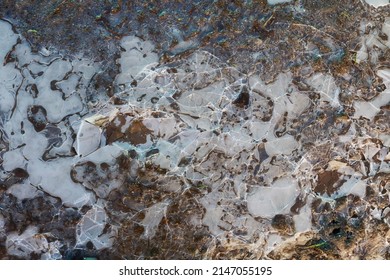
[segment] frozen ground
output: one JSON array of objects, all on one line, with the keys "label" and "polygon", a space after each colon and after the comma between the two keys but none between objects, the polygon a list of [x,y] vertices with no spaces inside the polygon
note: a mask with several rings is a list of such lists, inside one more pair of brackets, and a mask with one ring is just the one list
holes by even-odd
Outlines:
[{"label": "frozen ground", "polygon": [[[389,221],[388,217],[390,157],[390,67],[388,63],[390,27],[390,18],[384,17],[376,22],[364,18],[359,21],[355,50],[349,52],[337,36],[304,24],[291,23],[290,47],[292,66],[272,55],[273,51],[284,51],[283,47],[251,53],[257,63],[270,59],[274,61],[274,72],[264,74],[259,70],[245,71],[193,43],[177,35],[178,41],[169,58],[161,56],[154,42],[131,35],[120,38],[118,56],[113,59],[119,70],[112,82],[112,94],[91,93],[91,83],[103,71],[102,64],[80,54],[65,56],[52,49],[42,48],[38,52],[6,21],[0,20],[0,96],[0,246],[3,258],[42,259],[81,258],[87,256],[103,258],[344,258],[388,258]],[[292,4],[293,9],[301,9],[300,3]]]}]

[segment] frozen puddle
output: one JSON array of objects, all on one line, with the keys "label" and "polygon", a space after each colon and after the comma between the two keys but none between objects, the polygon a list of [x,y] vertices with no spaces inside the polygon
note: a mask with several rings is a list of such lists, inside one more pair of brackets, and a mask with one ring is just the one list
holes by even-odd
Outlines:
[{"label": "frozen puddle", "polygon": [[[1,60],[5,62],[0,65],[1,117],[1,140],[7,148],[2,150],[3,168],[7,173],[19,168],[25,170],[29,175],[29,184],[61,199],[65,205],[78,207],[93,203],[94,199],[81,185],[73,183],[69,177],[69,172],[74,161],[71,149],[73,141],[68,133],[70,129],[75,129],[78,121],[74,116],[86,113],[85,94],[86,86],[97,69],[92,62],[80,58],[73,61],[54,56],[44,56],[32,53],[28,44],[18,35],[14,33],[8,23],[0,21],[1,37]],[[62,155],[62,159],[55,155]],[[61,87],[66,83],[66,88]]]},{"label": "frozen puddle", "polygon": [[[19,203],[48,196],[52,205],[73,219],[71,249],[93,248],[98,251],[111,248],[117,242],[138,234],[136,242],[157,237],[172,224],[190,228],[204,228],[212,242],[243,244],[260,255],[267,253],[299,232],[310,231],[312,219],[311,204],[314,200],[334,204],[338,197],[352,195],[364,198],[369,176],[388,172],[389,142],[385,129],[375,136],[384,141],[372,140],[359,126],[362,119],[382,118],[384,108],[389,102],[389,90],[384,90],[371,100],[353,102],[355,112],[352,118],[344,117],[339,88],[332,74],[314,72],[297,82],[292,72],[279,73],[272,82],[266,83],[255,74],[246,75],[208,52],[199,50],[170,64],[161,64],[152,44],[132,35],[121,40],[122,53],[117,61],[121,71],[114,80],[115,96],[93,107],[87,101],[86,88],[99,68],[93,61],[80,57],[70,59],[55,55],[33,53],[26,41],[13,31],[9,23],[0,20],[0,117],[0,179],[7,187],[7,194],[12,195]],[[26,258],[39,253],[43,259],[64,258],[59,249],[65,242],[58,236],[53,236],[47,228],[44,233],[38,223],[8,234],[6,239],[7,253],[12,256]],[[361,63],[370,57],[378,34],[367,34],[362,37],[364,43],[357,57]],[[389,89],[389,70],[383,68],[376,73]],[[290,1],[267,1],[272,5]],[[196,197],[188,197],[188,193],[196,193]],[[388,34],[387,21],[383,28]]]}]

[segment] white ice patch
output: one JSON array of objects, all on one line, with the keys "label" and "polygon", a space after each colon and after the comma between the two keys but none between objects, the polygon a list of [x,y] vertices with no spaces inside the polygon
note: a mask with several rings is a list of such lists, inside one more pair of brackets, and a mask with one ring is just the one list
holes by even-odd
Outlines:
[{"label": "white ice patch", "polygon": [[3,154],[3,167],[5,171],[11,171],[15,169],[16,168],[24,168],[27,162],[22,153],[21,149],[17,149],[9,151]]},{"label": "white ice patch", "polygon": [[314,75],[308,80],[310,86],[312,86],[320,93],[321,97],[321,101],[329,103],[332,107],[340,107],[339,98],[340,89],[337,86],[333,77],[328,74],[318,73]]},{"label": "white ice patch", "polygon": [[377,115],[381,107],[386,105],[390,103],[390,69],[384,69],[378,70],[377,75],[382,78],[385,85],[386,85],[386,89],[377,96],[372,100],[368,101],[356,101],[354,104],[355,111],[354,118],[364,117],[371,120]]},{"label": "white ice patch", "polygon": [[282,136],[284,137],[274,139],[274,140],[266,142],[265,144],[265,148],[268,155],[272,156],[278,154],[282,154],[289,155],[294,149],[298,148],[299,145],[297,141],[293,137],[289,135]]},{"label": "white ice patch", "polygon": [[[0,21],[0,87],[0,102],[1,134],[9,148],[1,154],[2,170],[10,172],[16,168],[21,168],[27,170],[29,176],[23,183],[11,186],[8,191],[20,199],[33,198],[39,188],[51,195],[60,198],[66,206],[78,207],[95,202],[93,196],[81,185],[73,182],[70,177],[70,171],[75,159],[71,158],[73,141],[71,122],[79,121],[77,114],[87,114],[86,95],[86,88],[90,80],[98,68],[92,61],[82,58],[71,60],[55,55],[43,50],[44,55],[32,52],[28,43],[13,31],[11,25],[4,21]],[[85,155],[92,152],[98,148],[100,142],[99,129],[93,130],[94,126],[86,123],[81,129],[77,139],[78,144],[77,149],[80,154]],[[86,136],[80,137],[83,132]]]},{"label": "white ice patch", "polygon": [[267,0],[268,4],[271,5],[275,5],[285,3],[291,2],[293,0]]},{"label": "white ice patch", "polygon": [[92,242],[96,249],[99,250],[113,246],[112,245],[112,232],[108,233],[103,232],[108,221],[108,217],[103,207],[98,204],[96,204],[85,214],[77,225],[76,230],[76,239],[77,243],[76,246],[84,246],[88,241]]},{"label": "white ice patch", "polygon": [[[384,40],[383,37],[384,36],[388,38],[390,37],[390,17],[386,17],[382,25],[382,30],[379,30],[379,28],[372,28],[373,22],[368,22],[362,21],[360,31],[362,35],[360,39],[360,44],[361,46],[356,55],[356,62],[359,63],[369,61],[372,65],[376,65],[379,61],[378,60],[379,54],[386,51],[390,46],[390,40]],[[381,32],[383,36],[380,36]]]},{"label": "white ice patch", "polygon": [[9,193],[16,197],[17,199],[22,200],[27,199],[31,199],[39,195],[40,193],[37,189],[37,188],[32,186],[29,184],[24,183],[22,184],[18,184],[12,185],[8,190],[7,188],[7,193]]},{"label": "white ice patch", "polygon": [[18,233],[14,232],[7,235],[7,239],[5,243],[6,248],[9,255],[19,257],[24,259],[28,259],[31,253],[42,254],[41,259],[60,259],[61,255],[59,250],[62,245],[58,241],[50,242],[47,240],[44,234],[38,234],[38,227],[29,226],[22,234],[18,235]]},{"label": "white ice patch", "polygon": [[303,232],[308,231],[312,229],[312,222],[311,220],[312,216],[312,212],[311,205],[313,198],[313,196],[309,196],[306,203],[304,207],[301,208],[298,215],[293,216],[293,219],[296,232]]},{"label": "white ice patch", "polygon": [[19,36],[13,32],[12,27],[10,24],[4,21],[0,20],[0,60],[3,61],[9,50],[11,50],[13,45],[15,45]]},{"label": "white ice patch", "polygon": [[250,213],[256,216],[260,216],[266,218],[271,218],[278,214],[286,214],[290,213],[290,209],[293,205],[297,196],[299,193],[298,185],[296,180],[290,177],[285,177],[287,178],[282,178],[276,181],[269,187],[263,187],[259,186],[252,194],[248,195],[247,201],[248,203],[248,209]]},{"label": "white ice patch", "polygon": [[358,196],[363,199],[365,196],[367,184],[366,180],[362,180],[358,177],[353,176],[345,182],[340,188],[337,192],[337,197],[341,197],[349,194],[353,194]]},{"label": "white ice patch", "polygon": [[76,150],[77,154],[83,157],[84,157],[91,153],[95,151],[99,148],[101,141],[102,132],[100,128],[88,122],[84,121],[82,121],[77,134],[76,146]]},{"label": "white ice patch", "polygon": [[121,56],[118,62],[121,68],[121,73],[116,78],[115,84],[121,85],[119,84],[129,85],[136,78],[138,73],[145,69],[146,67],[150,67],[158,62],[158,55],[154,51],[154,46],[149,42],[141,41],[138,37],[134,36],[124,37],[121,41],[121,47],[125,49],[125,51],[121,53]]},{"label": "white ice patch", "polygon": [[70,174],[73,160],[70,158],[59,158],[47,162],[40,160],[31,160],[28,165],[27,170],[30,175],[29,180],[34,186],[39,186],[50,195],[61,198],[62,202],[67,206],[76,207],[81,207],[86,204],[91,204],[95,201],[93,195],[89,192],[81,185],[72,181]]},{"label": "white ice patch", "polygon": [[143,238],[152,238],[155,234],[158,227],[163,217],[165,216],[167,207],[168,207],[169,203],[168,201],[162,201],[164,202],[157,203],[148,208],[145,212],[145,216],[142,222],[142,225],[144,226],[145,232],[144,230]]},{"label": "white ice patch", "polygon": [[371,5],[376,8],[390,4],[390,1],[388,0],[364,0],[367,4]]},{"label": "white ice patch", "polygon": [[123,153],[122,149],[116,146],[112,145],[107,145],[90,154],[89,155],[78,160],[77,161],[76,163],[81,163],[89,161],[93,162],[97,164],[103,163],[107,163],[111,164],[115,163],[116,159]]}]

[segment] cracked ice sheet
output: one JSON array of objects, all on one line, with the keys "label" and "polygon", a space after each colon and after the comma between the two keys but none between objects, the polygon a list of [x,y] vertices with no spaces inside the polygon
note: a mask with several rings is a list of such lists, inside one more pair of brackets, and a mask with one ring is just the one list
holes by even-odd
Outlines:
[{"label": "cracked ice sheet", "polygon": [[27,170],[30,175],[29,180],[32,185],[41,187],[45,191],[49,193],[50,195],[61,198],[62,202],[67,206],[80,207],[87,204],[92,204],[95,200],[94,196],[81,185],[73,182],[70,177],[71,168],[73,163],[72,159],[63,158],[61,159],[51,160],[50,162],[46,162],[39,160],[31,160],[27,166]]},{"label": "cracked ice sheet", "polygon": [[354,117],[356,118],[363,117],[367,118],[371,120],[377,115],[381,107],[386,105],[390,103],[390,69],[382,69],[377,72],[378,76],[383,79],[385,86],[386,84],[386,89],[380,93],[373,100],[367,101],[355,101],[355,113]]},{"label": "cracked ice sheet", "polygon": [[[84,115],[87,111],[83,86],[93,75],[95,69],[85,59],[82,66],[78,62],[56,58],[50,59],[31,54],[28,45],[20,43],[15,50],[23,63],[30,63],[24,80],[17,70],[12,76],[12,62],[7,64],[2,77],[7,93],[4,98],[5,126],[11,149],[3,155],[5,173],[10,173],[16,168],[25,168],[31,176],[23,183],[30,183],[53,196],[59,196],[65,205],[78,207],[95,203],[93,193],[86,191],[82,185],[68,179],[74,165],[90,161],[94,164],[114,163],[124,148],[136,155],[131,160],[140,166],[155,165],[162,169],[161,178],[168,174],[176,179],[177,189],[195,187],[206,190],[200,201],[206,210],[201,223],[209,228],[212,234],[222,239],[229,233],[246,226],[245,240],[251,240],[259,229],[265,232],[270,229],[270,224],[257,222],[253,217],[270,221],[277,214],[292,215],[297,230],[311,230],[311,193],[307,203],[298,213],[292,213],[291,208],[299,195],[311,192],[309,184],[300,184],[313,173],[311,163],[308,170],[298,170],[296,160],[311,152],[299,150],[300,144],[291,123],[309,110],[312,103],[306,92],[300,92],[292,83],[292,72],[280,73],[271,84],[266,84],[253,74],[248,77],[224,63],[210,53],[199,51],[175,63],[175,71],[164,65],[155,65],[157,61],[152,44],[135,37],[125,37],[122,42],[123,51],[119,61],[122,73],[117,76],[114,84],[120,89],[118,96],[125,98],[130,103],[119,108],[108,103],[97,116]],[[111,233],[105,233],[109,223],[104,200],[99,200],[83,217],[77,227],[77,245],[83,248],[90,240],[98,250],[112,246]],[[340,104],[339,91],[332,74],[314,73],[305,81],[320,94],[321,107],[328,104],[336,110]],[[137,144],[121,139],[109,145],[104,140],[105,127],[120,114],[126,114],[125,123],[120,127],[119,117],[115,121],[119,132],[130,135],[139,131],[131,129],[134,123],[143,124],[146,128],[145,143]],[[170,200],[165,199],[157,202],[145,209],[145,216],[140,223],[145,231],[141,238],[153,238],[169,208]],[[365,182],[359,177],[350,177],[333,197],[352,194],[364,198]],[[335,163],[329,162],[329,168],[353,176],[354,171],[348,162],[341,162],[342,168],[336,168]],[[32,105],[46,106],[47,101],[59,103],[56,110],[30,110]],[[26,195],[21,189],[23,184],[13,186],[8,190],[20,198]],[[17,98],[13,83],[17,86],[34,83],[37,89],[22,87]],[[379,106],[387,102],[385,90],[373,103]],[[382,149],[378,148],[364,156],[367,161],[374,161],[374,155]],[[282,239],[279,234],[267,236],[269,244]],[[388,85],[386,69],[377,72]],[[382,158],[381,169],[371,168],[372,175],[378,170],[388,170]],[[247,204],[249,212],[240,212],[240,204]],[[34,121],[26,120],[26,110],[31,111]],[[111,189],[119,187],[115,184],[104,191],[104,198]],[[16,99],[18,109],[9,117]],[[78,130],[77,145],[72,139]],[[295,172],[303,176],[299,177],[290,176]],[[354,132],[344,139],[353,139]],[[61,132],[56,135],[53,128],[57,128]],[[72,147],[76,148],[77,155],[71,152]],[[40,76],[33,76],[41,71],[45,72]],[[47,79],[59,80],[52,84]],[[137,176],[137,171],[132,170],[132,175]],[[53,145],[53,139],[59,140]],[[44,64],[35,63],[42,60]]]},{"label": "cracked ice sheet", "polygon": [[318,92],[320,92],[322,102],[328,102],[330,103],[332,107],[340,107],[340,104],[338,99],[340,91],[341,90],[337,87],[333,77],[331,75],[321,74],[323,73],[319,73],[314,75],[309,79],[309,85],[313,86]]},{"label": "cracked ice sheet", "polygon": [[121,41],[121,45],[124,49],[118,62],[121,67],[121,73],[116,78],[116,83],[118,84],[129,85],[136,77],[145,67],[150,67],[158,63],[158,56],[154,51],[153,53],[154,47],[150,42],[143,42],[138,38],[134,36],[124,37]]},{"label": "cracked ice sheet", "polygon": [[107,214],[102,206],[101,207],[99,202],[93,206],[82,218],[78,224],[76,228],[76,236],[77,242],[76,246],[84,246],[88,241],[92,242],[96,249],[99,250],[113,246],[112,245],[112,237],[114,234],[114,232],[104,232],[105,227],[108,220]]},{"label": "cracked ice sheet", "polygon": [[170,202],[166,201],[162,201],[164,202],[154,204],[154,205],[149,208],[145,211],[145,217],[142,222],[145,228],[145,230],[144,235],[143,233],[144,238],[150,238],[154,236],[159,225],[162,219],[166,214],[166,210]]},{"label": "cracked ice sheet", "polygon": [[[181,70],[179,62],[174,75],[163,67],[157,68],[152,72],[146,70],[138,75],[137,86],[133,89],[129,89],[129,101],[132,108],[143,108],[139,116],[150,130],[151,142],[138,146],[137,151],[152,149],[158,149],[158,154],[149,158],[150,161],[173,174],[179,174],[194,182],[202,181],[207,183],[213,178],[213,188],[218,188],[222,183],[209,174],[223,174],[227,172],[236,177],[235,184],[240,185],[240,181],[234,171],[228,169],[218,170],[218,159],[207,160],[211,153],[215,151],[225,154],[226,158],[239,157],[246,151],[252,151],[261,136],[255,136],[260,129],[250,128],[252,123],[246,120],[245,115],[256,124],[258,112],[254,109],[259,108],[265,118],[271,119],[268,121],[258,122],[258,124],[267,127],[268,132],[262,137],[268,140],[265,145],[265,152],[267,157],[281,154],[289,155],[299,146],[293,136],[287,134],[282,137],[276,137],[272,130],[275,125],[283,116],[286,111],[290,112],[289,118],[298,117],[309,105],[309,99],[295,90],[291,86],[291,73],[280,74],[274,83],[266,85],[261,81],[253,77],[248,80],[252,90],[259,90],[259,101],[252,99],[248,110],[238,111],[233,104],[239,94],[237,93],[245,82],[240,79],[240,74],[234,72],[228,67],[206,52],[195,52],[185,65],[191,69],[185,72]],[[259,196],[262,197],[261,188],[258,195],[252,195],[249,202],[255,214],[269,218],[276,214],[282,213],[287,214],[299,192],[295,180],[291,180],[291,184],[285,188],[279,187],[267,196],[267,201],[271,201],[272,209],[260,209],[256,207]],[[206,196],[203,201],[207,211],[203,222],[213,228],[212,223],[221,213],[210,208]],[[193,158],[193,166],[179,167],[178,164],[184,155]],[[260,99],[265,99],[275,104],[275,108],[263,109],[264,103]],[[166,112],[158,118],[149,116],[155,111]],[[146,90],[159,87],[164,80],[164,91]],[[230,113],[232,111],[244,116],[237,117]],[[191,83],[193,87],[185,87],[184,83]],[[176,113],[180,118],[173,118],[171,113]],[[122,128],[122,132],[128,128],[128,124]],[[282,184],[283,178],[274,184]],[[213,120],[205,124],[204,119]],[[280,170],[275,168],[276,177]],[[225,77],[223,73],[233,74]],[[240,180],[246,180],[245,175]],[[161,139],[168,138],[169,142]],[[268,180],[272,181],[272,174]],[[174,95],[178,90],[180,94]],[[163,211],[159,209],[160,216]],[[202,84],[197,82],[203,80]]]},{"label": "cracked ice sheet", "polygon": [[292,178],[282,178],[273,183],[270,187],[263,187],[261,186],[256,189],[253,194],[248,194],[248,209],[252,214],[256,216],[260,216],[266,218],[271,218],[278,214],[286,214],[290,213],[290,208],[294,203],[296,198],[299,193],[298,185],[296,180]]},{"label": "cracked ice sheet", "polygon": [[[61,198],[64,204],[68,206],[78,207],[95,202],[93,196],[81,185],[73,182],[69,176],[71,168],[75,161],[70,156],[72,147],[67,144],[68,132],[72,130],[68,117],[75,114],[84,113],[86,108],[85,99],[85,92],[88,81],[97,70],[96,66],[91,62],[83,58],[72,61],[56,56],[43,56],[39,54],[32,53],[29,44],[18,35],[13,32],[9,23],[0,20],[0,56],[1,60],[5,62],[0,65],[0,116],[2,125],[2,136],[6,139],[9,149],[0,155],[4,161],[3,169],[9,173],[17,167],[26,170],[29,175],[24,185],[30,190],[39,189],[53,196]],[[51,150],[60,150],[63,143],[62,153],[69,157],[59,158],[47,158]],[[19,197],[29,196],[21,189],[23,184],[8,190]],[[16,56],[18,58],[13,60],[5,57]],[[65,87],[60,85],[60,81],[67,83]]]},{"label": "cracked ice sheet", "polygon": [[57,241],[49,242],[44,234],[39,234],[37,227],[29,227],[20,235],[15,232],[9,234],[5,243],[9,255],[16,256],[22,258],[26,258],[32,253],[42,254],[40,259],[60,259],[61,257],[59,250],[62,245]]}]

